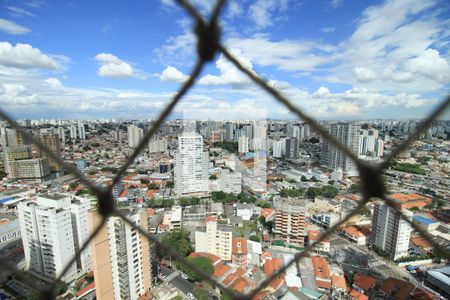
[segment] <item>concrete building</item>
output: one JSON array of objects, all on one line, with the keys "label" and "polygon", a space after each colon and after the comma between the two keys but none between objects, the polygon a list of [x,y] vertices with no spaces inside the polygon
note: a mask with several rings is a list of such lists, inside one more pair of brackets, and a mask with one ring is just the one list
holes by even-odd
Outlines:
[{"label": "concrete building", "polygon": [[296,138],[290,138],[286,140],[286,158],[293,159],[298,159],[299,155],[299,146],[298,139]]},{"label": "concrete building", "polygon": [[143,129],[138,127],[134,125],[129,125],[127,126],[128,138],[128,146],[131,148],[136,148],[143,137]]},{"label": "concrete building", "polygon": [[359,141],[359,145],[358,154],[363,156],[374,157],[379,157],[383,156],[384,148],[384,143],[379,136],[378,130],[372,128],[370,129],[364,129],[360,130]]},{"label": "concrete building", "polygon": [[[67,264],[75,255],[75,251],[80,248],[88,236],[86,222],[86,212],[89,207],[89,201],[81,198],[71,198],[70,196],[61,194],[44,194],[36,196],[36,199],[23,201],[18,203],[18,211],[26,262],[27,269],[36,274],[45,278],[53,280],[59,276]],[[68,270],[62,278],[63,281],[69,282],[75,279],[77,275],[77,270],[89,271],[90,265],[90,259],[89,248],[82,253],[80,260],[70,266]]]},{"label": "concrete building", "polygon": [[175,156],[175,170],[174,168],[175,187],[176,195],[179,196],[196,193],[204,193],[208,191],[208,166],[209,158],[208,153],[203,151],[203,136],[193,133],[186,133],[183,135],[178,137],[178,151]]},{"label": "concrete building", "polygon": [[213,216],[209,216],[206,220],[206,231],[195,231],[195,252],[204,252],[216,255],[222,259],[227,261],[231,261],[232,257],[232,227],[228,225],[217,224],[217,218]]},{"label": "concrete building", "polygon": [[26,159],[9,161],[7,166],[8,170],[8,177],[15,179],[27,179],[34,180],[43,181],[47,178],[50,173],[50,167],[47,159],[39,158],[34,158],[32,159]]},{"label": "concrete building", "polygon": [[[61,150],[60,141],[58,135],[51,133],[43,133],[39,135],[39,140],[51,150],[51,151],[59,156],[61,156]],[[38,148],[38,153],[41,158],[44,158],[48,160],[51,173],[52,172],[60,172],[63,168],[53,159],[45,152]]]},{"label": "concrete building", "polygon": [[[357,168],[355,163],[333,144],[326,139],[322,139],[322,144],[320,158],[320,163],[326,167],[332,170],[340,168],[349,175],[353,176],[357,175]],[[335,123],[333,124],[325,124],[324,129],[328,131],[328,133],[339,141],[345,146],[349,148],[354,154],[358,155],[359,145],[359,126],[354,124],[344,123]]]},{"label": "concrete building", "polygon": [[239,172],[232,172],[228,169],[221,169],[220,172],[219,182],[220,190],[226,193],[230,193],[237,194],[241,193],[242,189],[242,174]]},{"label": "concrete building", "polygon": [[167,139],[154,139],[150,140],[148,145],[149,151],[149,153],[155,153],[166,152],[168,147],[168,143]]},{"label": "concrete building", "polygon": [[[408,252],[410,236],[412,229],[410,224],[401,218],[394,208],[382,203],[375,203],[374,208],[372,222],[371,243],[375,246],[383,250],[388,252],[392,260],[396,260],[402,257],[408,256]],[[406,209],[402,209],[400,201],[399,203],[399,207],[405,215],[412,218],[413,214],[412,212]]]},{"label": "concrete building", "polygon": [[240,136],[238,140],[238,152],[241,153],[248,153],[249,151],[249,138],[245,136]]},{"label": "concrete building", "polygon": [[273,230],[276,240],[281,240],[288,244],[294,245],[299,247],[303,247],[306,234],[305,229],[305,219],[306,209],[304,201],[300,200],[288,200],[274,199],[274,206],[276,213],[275,218],[275,227]]},{"label": "concrete building", "polygon": [[446,266],[441,268],[428,270],[426,271],[424,279],[426,283],[430,286],[442,296],[448,299],[450,298],[450,266]]},{"label": "concrete building", "polygon": [[18,219],[11,220],[9,219],[0,219],[0,249],[9,243],[13,241],[17,240],[21,238],[20,223]]},{"label": "concrete building", "polygon": [[[110,217],[92,242],[93,268],[96,286],[96,296],[98,300],[107,299],[113,299],[117,300],[124,299],[149,299],[149,295],[151,290],[151,260],[149,246],[149,241],[135,229],[126,223],[120,217]],[[135,224],[143,228],[148,228],[146,212],[137,213],[126,210],[121,211]],[[90,230],[91,233],[100,223],[102,217],[98,214],[96,210],[91,210],[88,217]]]},{"label": "concrete building", "polygon": [[285,144],[286,146],[285,140],[281,140],[277,141],[273,141],[272,150],[272,156],[275,158],[281,158],[285,153]]},{"label": "concrete building", "polygon": [[78,137],[80,140],[84,140],[86,139],[85,130],[84,124],[82,122],[78,122]]}]

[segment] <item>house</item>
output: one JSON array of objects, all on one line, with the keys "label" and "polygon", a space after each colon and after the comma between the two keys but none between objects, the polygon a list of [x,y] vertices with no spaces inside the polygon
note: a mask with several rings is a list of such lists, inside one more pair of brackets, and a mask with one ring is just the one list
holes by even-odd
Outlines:
[{"label": "house", "polygon": [[356,290],[367,295],[367,292],[371,289],[375,287],[376,283],[376,279],[366,274],[362,273],[355,273],[353,280],[353,283],[352,287]]},{"label": "house", "polygon": [[232,241],[232,263],[243,267],[246,267],[248,263],[247,256],[248,252],[247,247],[247,240],[244,238],[233,238]]},{"label": "house", "polygon": [[328,263],[326,259],[326,258],[319,256],[314,256],[313,255],[312,260],[316,282],[317,288],[318,286],[319,291],[329,290],[331,287],[331,279],[329,267]]}]

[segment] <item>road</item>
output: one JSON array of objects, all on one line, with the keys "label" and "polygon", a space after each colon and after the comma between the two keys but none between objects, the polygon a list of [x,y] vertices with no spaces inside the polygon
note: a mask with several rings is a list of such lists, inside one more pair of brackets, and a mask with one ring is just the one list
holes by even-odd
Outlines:
[{"label": "road", "polygon": [[194,290],[195,285],[189,281],[181,277],[181,273],[178,271],[164,267],[161,267],[161,273],[159,273],[165,276],[165,277],[162,281],[165,283],[169,283],[171,284],[187,295],[189,293],[193,293],[193,288]]}]

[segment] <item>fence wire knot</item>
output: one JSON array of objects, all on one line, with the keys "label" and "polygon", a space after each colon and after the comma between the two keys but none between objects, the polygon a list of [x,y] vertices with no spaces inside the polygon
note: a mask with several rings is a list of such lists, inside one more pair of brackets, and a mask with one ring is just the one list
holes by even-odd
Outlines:
[{"label": "fence wire knot", "polygon": [[219,25],[218,25],[216,20],[213,20],[207,23],[199,20],[196,25],[195,30],[198,40],[197,45],[197,49],[198,55],[202,61],[211,61],[214,59],[215,55],[218,50],[219,41],[220,41],[221,30]]},{"label": "fence wire knot", "polygon": [[386,191],[385,185],[383,179],[381,175],[381,170],[376,166],[370,165],[366,163],[360,162],[358,165],[359,176],[361,180],[361,191],[365,199],[378,198],[382,198]]},{"label": "fence wire knot", "polygon": [[98,200],[98,211],[102,216],[106,218],[112,215],[115,211],[116,207],[114,199],[110,189],[105,189],[101,191],[97,194]]}]

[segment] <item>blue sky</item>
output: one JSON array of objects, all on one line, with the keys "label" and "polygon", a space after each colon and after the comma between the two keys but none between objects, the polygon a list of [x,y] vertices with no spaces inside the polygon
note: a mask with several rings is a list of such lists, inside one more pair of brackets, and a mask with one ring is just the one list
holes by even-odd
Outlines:
[{"label": "blue sky", "polygon": [[[450,2],[435,0],[426,1],[412,0],[365,1],[334,0],[330,1],[243,0],[228,2],[220,18],[223,31],[222,41],[243,64],[262,76],[300,107],[315,117],[323,119],[421,118],[440,102],[450,88]],[[192,21],[183,10],[170,0],[98,1],[84,1],[1,0],[0,5],[0,106],[16,118],[151,118],[163,107],[187,76],[195,62],[196,39],[192,32]],[[181,117],[184,110],[198,109],[202,115],[223,110],[230,116],[264,109],[269,118],[294,118],[292,114],[255,86],[219,55],[203,71],[195,87],[179,105],[171,117]],[[205,17],[209,15],[213,0],[194,0],[194,4]]]}]

